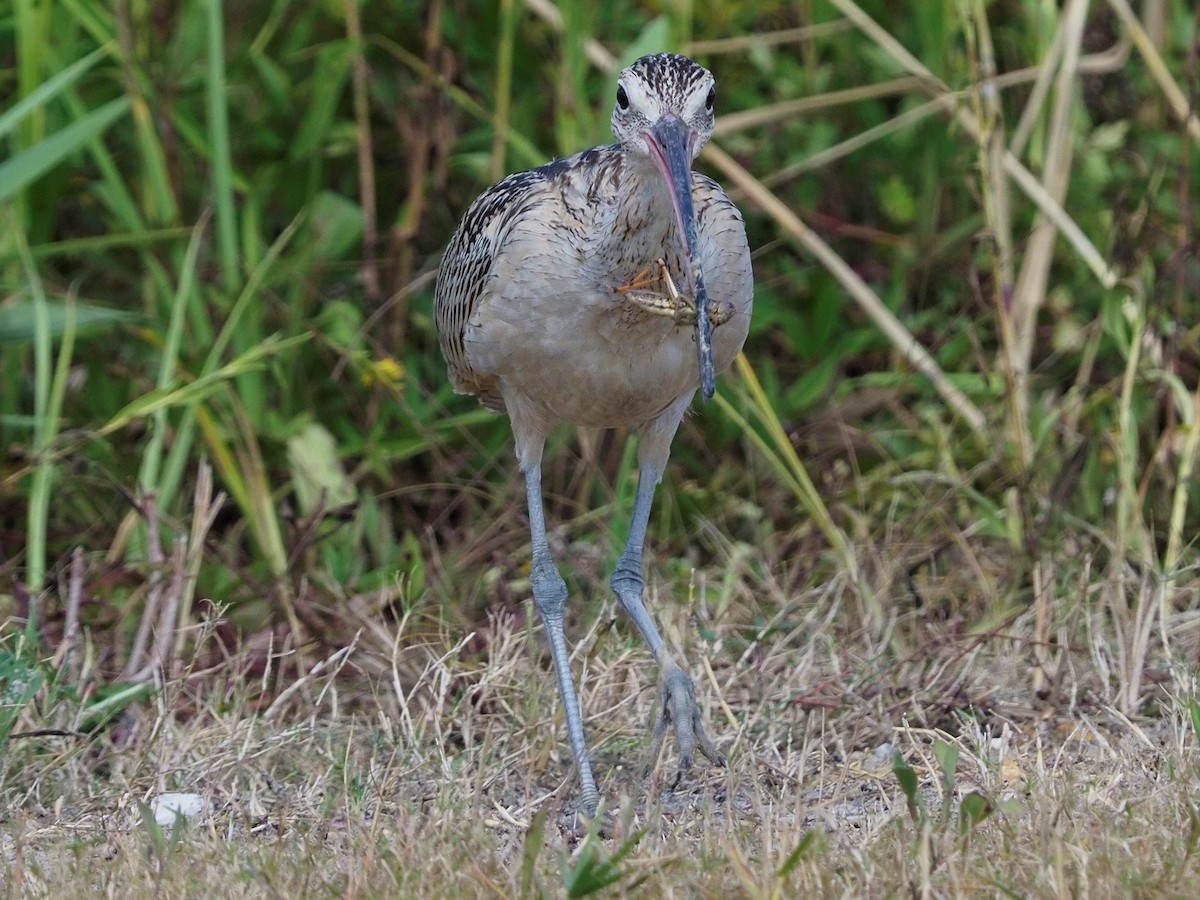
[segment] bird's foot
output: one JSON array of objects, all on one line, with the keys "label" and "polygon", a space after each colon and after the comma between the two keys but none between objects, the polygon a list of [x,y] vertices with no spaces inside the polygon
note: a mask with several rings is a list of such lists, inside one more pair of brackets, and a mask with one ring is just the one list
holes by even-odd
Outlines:
[{"label": "bird's foot", "polygon": [[[664,259],[659,258],[650,266],[637,273],[628,284],[617,287],[616,291],[626,300],[648,313],[672,319],[677,326],[690,327],[696,324],[698,316],[695,300],[679,291]],[[715,329],[732,318],[734,311],[733,304],[727,301],[711,305],[708,318]]]},{"label": "bird's foot", "polygon": [[726,759],[704,730],[701,714],[696,702],[693,682],[689,675],[670,660],[664,666],[658,697],[653,711],[651,745],[643,775],[648,775],[658,760],[668,726],[672,725],[679,750],[679,774],[691,768],[696,749],[713,764],[723,767],[727,765]]},{"label": "bird's foot", "polygon": [[619,286],[614,290],[621,294],[633,293],[637,294],[648,290],[657,295],[662,295],[661,289],[665,284],[674,290],[674,283],[664,258],[660,257],[651,264],[640,271],[626,284]]},{"label": "bird's foot", "polygon": [[582,840],[590,834],[606,839],[616,836],[621,832],[620,824],[612,812],[602,806],[589,810],[581,803],[574,812],[564,812],[560,818],[559,827],[567,837],[574,842]]}]

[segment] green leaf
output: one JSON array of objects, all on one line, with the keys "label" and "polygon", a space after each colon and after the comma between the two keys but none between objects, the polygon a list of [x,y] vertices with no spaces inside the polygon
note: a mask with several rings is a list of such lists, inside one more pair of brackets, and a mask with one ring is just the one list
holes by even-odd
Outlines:
[{"label": "green leaf", "polygon": [[906,762],[898,751],[893,758],[893,770],[902,791],[906,798],[909,814],[915,823],[919,823],[923,806],[923,799],[919,791],[919,781],[915,772]]},{"label": "green leaf", "polygon": [[954,786],[958,755],[958,747],[954,744],[942,741],[934,743],[933,752],[942,770],[942,786],[947,793],[951,792]]},{"label": "green leaf", "polygon": [[0,116],[0,137],[4,136],[48,101],[63,92],[110,52],[110,48],[104,45],[61,71],[37,87],[10,109]]},{"label": "green leaf", "polygon": [[303,160],[320,153],[323,145],[326,140],[350,71],[354,48],[349,42],[335,41],[324,45],[319,52],[309,86],[311,92],[305,115],[291,147],[290,156],[293,160]]},{"label": "green leaf", "polygon": [[0,165],[0,202],[6,201],[22,191],[46,172],[100,134],[129,110],[128,98],[119,98],[88,114],[42,141]]},{"label": "green leaf", "polygon": [[1125,146],[1130,127],[1130,120],[1121,120],[1114,122],[1097,125],[1090,135],[1088,143],[1091,147],[1104,152],[1114,152]]},{"label": "green leaf", "polygon": [[103,686],[98,689],[94,698],[80,713],[81,730],[89,733],[101,729],[126,708],[149,697],[151,693],[150,685],[142,683],[128,684],[119,683]]},{"label": "green leaf", "polygon": [[358,351],[364,348],[364,316],[360,306],[345,300],[333,299],[324,304],[318,314],[315,322],[316,330],[337,348],[346,351]]},{"label": "green leaf", "polygon": [[340,260],[361,240],[363,217],[360,205],[334,191],[322,191],[312,201],[307,219],[310,235],[309,248],[318,260]]},{"label": "green leaf", "polygon": [[158,822],[154,813],[146,803],[138,802],[138,807],[142,823],[150,842],[152,855],[160,858],[166,847],[166,838],[163,828]]},{"label": "green leaf", "polygon": [[883,210],[893,222],[899,225],[910,225],[916,216],[916,201],[911,191],[898,175],[893,175],[885,181],[880,190],[880,202]]},{"label": "green leaf", "polygon": [[1185,863],[1190,860],[1195,853],[1196,848],[1200,842],[1200,811],[1193,805],[1191,801],[1187,801],[1186,810],[1189,822],[1189,831],[1186,843],[1185,859]]},{"label": "green leaf", "polygon": [[776,874],[779,879],[785,879],[795,868],[806,853],[813,845],[818,833],[814,831],[807,831],[796,847],[789,855]]},{"label": "green leaf", "polygon": [[573,898],[589,896],[612,886],[633,873],[621,868],[620,864],[633,850],[646,834],[644,829],[633,833],[610,857],[606,857],[594,834],[589,834],[580,849],[574,865],[570,865],[565,859],[563,877],[568,897]]},{"label": "green leaf", "polygon": [[200,402],[221,388],[225,383],[238,375],[264,367],[269,357],[308,340],[309,336],[305,333],[286,340],[271,338],[256,346],[225,366],[183,385],[173,385],[148,392],[128,404],[99,429],[98,434],[105,435],[117,431],[135,420],[149,416],[160,409]]},{"label": "green leaf", "polygon": [[344,470],[336,442],[332,434],[320,424],[312,423],[287,441],[287,453],[294,487],[301,510],[307,516],[319,511],[327,513],[354,504],[357,498],[357,490]]},{"label": "green leaf", "polygon": [[660,15],[647,23],[639,34],[625,49],[618,61],[619,69],[627,66],[641,57],[650,53],[663,50],[671,45],[670,23],[667,17]]},{"label": "green leaf", "polygon": [[968,835],[981,823],[993,813],[994,809],[989,800],[978,792],[972,792],[963,797],[959,810],[959,833],[964,836]]},{"label": "green leaf", "polygon": [[535,814],[525,835],[523,845],[521,859],[521,886],[520,897],[530,897],[536,874],[536,863],[543,846],[543,837],[550,808],[550,804],[544,804]]},{"label": "green leaf", "polygon": [[[19,300],[0,306],[0,344],[11,343],[23,343],[33,340],[36,332],[35,317],[35,304],[31,301]],[[138,319],[137,315],[129,312],[100,306],[75,303],[75,329],[81,335],[88,331],[99,331],[125,324]],[[50,336],[57,338],[63,334],[67,324],[67,304],[63,302],[46,302]]]},{"label": "green leaf", "polygon": [[0,651],[0,741],[6,740],[23,709],[34,698],[44,681],[44,675],[31,658],[19,647],[12,651]]}]

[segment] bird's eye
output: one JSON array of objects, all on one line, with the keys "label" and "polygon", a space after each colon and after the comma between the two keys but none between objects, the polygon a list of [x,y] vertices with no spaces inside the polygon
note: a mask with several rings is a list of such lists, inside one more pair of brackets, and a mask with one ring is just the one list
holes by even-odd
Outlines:
[{"label": "bird's eye", "polygon": [[629,109],[629,99],[626,91],[624,87],[619,85],[617,91],[616,97],[617,103],[620,109],[625,110]]},{"label": "bird's eye", "polygon": [[715,87],[710,87],[709,91],[706,98],[706,108],[709,112],[713,111],[715,103]]}]

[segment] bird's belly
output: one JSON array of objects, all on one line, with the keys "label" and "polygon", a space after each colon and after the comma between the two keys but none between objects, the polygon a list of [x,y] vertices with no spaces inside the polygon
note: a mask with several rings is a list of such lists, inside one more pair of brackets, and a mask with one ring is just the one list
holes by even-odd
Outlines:
[{"label": "bird's belly", "polygon": [[548,410],[555,418],[571,424],[600,427],[635,426],[654,418],[683,394],[694,391],[698,383],[698,368],[694,353],[689,358],[679,351],[676,341],[668,341],[640,356],[630,354],[596,351],[590,348],[582,350],[575,364],[562,365],[553,360],[533,378],[521,378],[519,388],[522,393]]},{"label": "bird's belly", "polygon": [[[484,311],[488,340],[472,341],[468,332],[467,344],[473,368],[496,379],[505,394],[518,394],[560,422],[593,427],[637,426],[654,418],[680,398],[695,391],[700,381],[694,326],[678,326],[673,320],[645,312],[611,293],[556,297],[554,302],[502,303]],[[745,338],[745,324],[735,319],[714,332],[714,360],[718,372],[729,365]]]}]

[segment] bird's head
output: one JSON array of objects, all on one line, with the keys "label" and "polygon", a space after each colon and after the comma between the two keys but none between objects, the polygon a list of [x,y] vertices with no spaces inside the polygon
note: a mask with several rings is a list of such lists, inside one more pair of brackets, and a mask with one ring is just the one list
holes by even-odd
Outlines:
[{"label": "bird's head", "polygon": [[662,154],[664,144],[680,132],[684,137],[688,160],[695,157],[712,136],[714,123],[715,81],[711,73],[688,57],[671,53],[658,53],[642,57],[620,73],[612,119],[612,129],[617,140],[634,150],[654,157]]},{"label": "bird's head", "polygon": [[707,400],[713,396],[715,377],[713,365],[707,295],[697,263],[697,230],[694,212],[690,164],[712,136],[714,126],[715,80],[710,72],[687,57],[670,53],[659,53],[642,57],[620,73],[612,122],[614,136],[631,152],[651,159],[667,184],[679,233],[684,239],[687,258],[692,261],[693,272],[688,273],[694,284],[697,318],[697,343],[702,394]]}]

